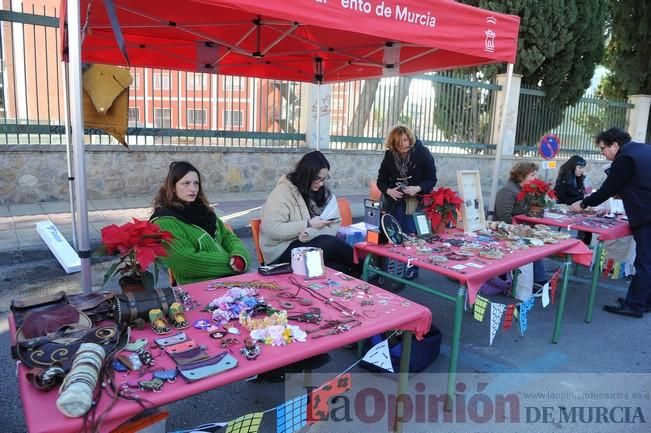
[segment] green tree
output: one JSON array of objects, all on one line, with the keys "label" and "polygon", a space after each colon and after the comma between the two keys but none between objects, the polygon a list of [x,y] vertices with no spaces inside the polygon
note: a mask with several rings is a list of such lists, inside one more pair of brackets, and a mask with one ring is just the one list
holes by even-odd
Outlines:
[{"label": "green tree", "polygon": [[638,94],[651,94],[651,20],[651,3],[647,0],[609,0],[610,24],[610,38],[607,46],[604,64],[611,72],[600,82],[598,93],[607,98],[625,98],[629,95]]},{"label": "green tree", "polygon": [[[607,0],[577,0],[573,1],[557,0],[462,0],[463,3],[505,13],[517,15],[521,18],[515,73],[522,75],[523,87],[545,91],[546,97],[531,98],[527,101],[521,96],[521,108],[527,103],[530,116],[524,117],[525,110],[519,110],[516,144],[535,144],[541,135],[561,123],[566,107],[573,105],[578,101],[588,87],[596,66],[602,58],[605,41],[604,25],[607,17]],[[490,78],[505,70],[505,64],[465,71],[465,75],[483,76]],[[463,107],[443,107],[444,104],[457,104],[438,91],[436,97],[446,99],[437,102],[437,108],[450,113]],[[459,131],[451,131],[445,128],[450,122],[442,116],[437,116],[437,126],[447,134],[457,135]]]}]

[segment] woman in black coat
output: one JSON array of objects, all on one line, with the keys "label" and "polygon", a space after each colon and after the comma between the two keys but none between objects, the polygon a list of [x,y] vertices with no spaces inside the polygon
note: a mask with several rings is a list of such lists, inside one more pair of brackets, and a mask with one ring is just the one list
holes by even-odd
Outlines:
[{"label": "woman in black coat", "polygon": [[574,155],[560,167],[559,172],[554,189],[558,198],[558,203],[570,205],[579,200],[583,199],[585,195],[585,191],[584,182],[585,178],[584,171],[587,164],[586,160],[578,155]]},{"label": "woman in black coat", "polygon": [[437,183],[435,163],[430,151],[416,138],[411,130],[405,126],[395,126],[389,134],[386,143],[387,148],[378,173],[377,186],[383,195],[383,210],[396,217],[405,233],[416,233],[416,228],[412,216],[414,212],[422,207],[421,199],[417,195],[430,193]]},{"label": "woman in black coat", "polygon": [[[560,167],[554,190],[557,194],[557,203],[570,205],[585,198],[585,176],[584,171],[587,164],[586,160],[578,155],[574,155]],[[590,245],[592,237],[590,232],[579,231],[576,237],[582,240],[585,244]]]}]

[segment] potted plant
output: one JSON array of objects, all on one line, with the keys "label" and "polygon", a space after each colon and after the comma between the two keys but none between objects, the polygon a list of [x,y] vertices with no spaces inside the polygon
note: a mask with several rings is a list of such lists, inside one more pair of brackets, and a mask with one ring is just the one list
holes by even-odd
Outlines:
[{"label": "potted plant", "polygon": [[434,232],[438,233],[442,233],[447,225],[452,221],[456,221],[462,204],[462,200],[452,189],[445,187],[441,187],[427,194],[423,195],[423,201],[424,211],[429,217]]},{"label": "potted plant", "polygon": [[520,192],[515,199],[519,202],[524,200],[527,207],[529,216],[541,218],[544,216],[544,209],[548,204],[548,197],[554,200],[557,199],[556,195],[550,184],[538,179],[532,179],[532,180],[524,184]]},{"label": "potted plant", "polygon": [[[100,254],[116,256],[120,259],[111,265],[104,277],[103,285],[116,275],[121,275],[120,282],[123,291],[134,291],[154,288],[158,277],[158,268],[160,257],[168,255],[164,245],[172,240],[171,233],[161,230],[156,224],[134,218],[132,221],[120,226],[113,224],[102,228],[101,233],[102,245],[99,250]],[[153,266],[153,273],[148,269]]]}]

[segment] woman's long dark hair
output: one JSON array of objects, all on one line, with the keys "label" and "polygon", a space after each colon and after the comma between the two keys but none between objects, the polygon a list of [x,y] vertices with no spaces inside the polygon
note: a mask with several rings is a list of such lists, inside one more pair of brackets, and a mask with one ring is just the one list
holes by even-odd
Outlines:
[{"label": "woman's long dark hair", "polygon": [[326,194],[326,190],[325,185],[315,192],[311,191],[312,182],[317,179],[319,172],[325,168],[330,170],[330,164],[324,155],[319,151],[313,151],[304,155],[296,165],[294,171],[289,173],[287,177],[296,187],[308,206],[311,197],[319,207],[325,206]]},{"label": "woman's long dark hair", "polygon": [[187,204],[178,198],[175,192],[175,184],[189,172],[196,172],[199,180],[199,190],[197,195],[196,202],[202,204],[208,211],[213,212],[203,190],[200,173],[191,163],[184,161],[178,161],[170,164],[168,173],[164,182],[160,188],[158,193],[154,201],[154,209],[165,209],[174,208],[178,209],[182,208]]},{"label": "woman's long dark hair", "polygon": [[584,158],[578,155],[574,155],[567,160],[559,169],[556,185],[560,184],[564,181],[567,183],[574,184],[573,180],[575,181],[577,188],[582,189],[585,176],[576,177],[575,170],[577,166],[586,166],[587,164]]}]

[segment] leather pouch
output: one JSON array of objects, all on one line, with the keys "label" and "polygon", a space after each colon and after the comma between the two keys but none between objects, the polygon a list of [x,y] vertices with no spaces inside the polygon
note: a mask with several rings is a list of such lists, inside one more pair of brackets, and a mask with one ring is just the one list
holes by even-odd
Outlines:
[{"label": "leather pouch", "polygon": [[175,345],[189,340],[188,336],[183,332],[170,336],[159,338],[157,338],[154,340],[159,347],[164,348],[168,346]]},{"label": "leather pouch", "polygon": [[13,300],[11,302],[10,308],[13,314],[14,322],[17,330],[22,326],[24,318],[28,313],[50,308],[56,305],[67,305],[68,303],[66,292],[62,291],[55,294],[37,298],[24,298]]},{"label": "leather pouch", "polygon": [[237,366],[237,360],[231,355],[226,352],[222,352],[222,353],[198,363],[182,367],[179,365],[179,371],[181,375],[186,381],[191,382],[215,375],[233,368]]},{"label": "leather pouch", "polygon": [[189,364],[194,362],[203,360],[209,358],[210,356],[206,351],[205,347],[199,346],[182,352],[169,353],[170,357],[174,360],[176,364],[180,366]]}]

